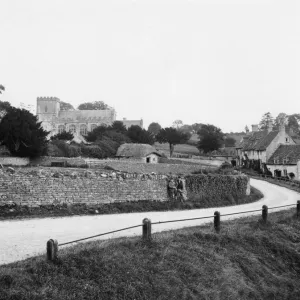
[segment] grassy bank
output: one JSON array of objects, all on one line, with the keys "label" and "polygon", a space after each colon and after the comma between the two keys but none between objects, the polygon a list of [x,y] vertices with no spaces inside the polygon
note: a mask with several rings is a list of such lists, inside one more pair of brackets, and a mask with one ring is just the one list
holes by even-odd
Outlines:
[{"label": "grassy bank", "polygon": [[227,196],[222,199],[214,199],[206,198],[199,201],[195,195],[189,200],[184,202],[176,201],[169,201],[165,202],[155,201],[143,201],[129,202],[106,204],[91,206],[85,204],[69,205],[55,205],[37,207],[17,206],[4,206],[0,208],[0,220],[8,219],[29,218],[54,217],[80,215],[103,214],[115,214],[136,212],[159,211],[183,210],[204,208],[242,204],[254,202],[262,198],[263,197],[262,193],[251,186],[251,193],[249,196],[239,197]]},{"label": "grassy bank", "polygon": [[259,216],[240,219],[236,221],[222,222],[221,234],[216,234],[210,225],[154,234],[152,242],[144,243],[140,237],[87,243],[60,250],[59,260],[54,264],[46,261],[43,256],[0,267],[0,299],[104,299],[300,299],[300,220],[295,218],[295,209],[288,211],[270,214],[268,224],[261,224]]}]

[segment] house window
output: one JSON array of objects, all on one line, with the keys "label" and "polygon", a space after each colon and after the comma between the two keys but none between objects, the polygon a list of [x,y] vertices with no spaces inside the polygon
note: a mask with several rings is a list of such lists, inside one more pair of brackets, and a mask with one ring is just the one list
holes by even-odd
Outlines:
[{"label": "house window", "polygon": [[150,157],[147,157],[146,160],[147,163],[150,163]]},{"label": "house window", "polygon": [[285,168],[283,171],[284,176],[287,176],[287,170]]},{"label": "house window", "polygon": [[98,126],[96,124],[91,124],[91,131],[92,131]]},{"label": "house window", "polygon": [[83,125],[80,125],[80,134],[84,136],[87,135],[87,126],[85,124],[81,124]]},{"label": "house window", "polygon": [[71,133],[75,133],[76,131],[76,126],[74,125],[70,125],[69,128],[69,132]]},{"label": "house window", "polygon": [[65,126],[63,125],[59,125],[58,128],[58,133],[60,134],[65,131]]},{"label": "house window", "polygon": [[286,137],[286,142],[289,143],[289,139],[290,138]]}]

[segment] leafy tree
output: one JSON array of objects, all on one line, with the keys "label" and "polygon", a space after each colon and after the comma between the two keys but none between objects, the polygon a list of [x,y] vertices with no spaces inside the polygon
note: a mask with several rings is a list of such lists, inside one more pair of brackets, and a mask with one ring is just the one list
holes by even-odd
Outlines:
[{"label": "leafy tree", "polygon": [[125,133],[127,132],[126,126],[124,125],[122,121],[114,121],[112,125],[111,125],[109,129],[116,131],[116,132]]},{"label": "leafy tree", "polygon": [[98,139],[102,139],[102,138],[107,130],[108,132],[108,127],[103,125],[97,127],[92,131],[87,133],[86,140],[90,142],[94,142]]},{"label": "leafy tree", "polygon": [[159,123],[153,122],[148,126],[148,132],[152,133],[153,135],[157,135],[161,128],[161,125]]},{"label": "leafy tree", "polygon": [[214,150],[218,150],[221,146],[223,142],[224,138],[224,134],[222,133],[221,129],[210,124],[205,124],[207,125],[202,125],[201,129],[198,132],[199,138],[200,140],[197,147],[199,150],[203,150],[204,154],[210,152]]},{"label": "leafy tree", "polygon": [[60,104],[60,110],[64,111],[73,110],[74,110],[74,107],[69,103],[61,101]]},{"label": "leafy tree", "polygon": [[52,140],[60,140],[69,141],[73,139],[74,137],[74,135],[70,132],[62,131],[64,132],[59,133],[55,135],[50,138]]},{"label": "leafy tree", "polygon": [[41,122],[38,122],[37,117],[32,114],[28,111],[24,109],[15,108],[11,108],[3,118],[0,124],[0,142],[7,147],[12,154],[17,156],[24,157],[37,157],[41,155],[47,145],[47,140],[46,138],[49,133],[44,130],[41,125]]},{"label": "leafy tree", "polygon": [[5,87],[4,86],[0,84],[0,93],[1,95],[4,90],[5,92]]},{"label": "leafy tree", "polygon": [[227,136],[229,137],[226,137],[224,141],[225,143],[225,147],[234,147],[236,142],[236,141],[233,137]]},{"label": "leafy tree", "polygon": [[299,127],[300,115],[300,114],[295,114],[288,116],[287,125],[289,130],[292,130],[293,133],[297,135],[299,135],[300,131]]},{"label": "leafy tree", "polygon": [[162,128],[156,136],[156,140],[160,143],[169,143],[170,152],[170,156],[171,158],[174,151],[174,146],[177,144],[181,144],[186,143],[189,138],[186,134],[181,132],[176,129],[171,127],[166,127],[168,128]]},{"label": "leafy tree", "polygon": [[260,130],[264,130],[268,129],[268,126],[271,121],[272,125],[274,122],[274,120],[270,112],[265,113],[262,117],[261,122],[260,120],[259,126]]},{"label": "leafy tree", "polygon": [[198,133],[198,132],[201,128],[203,124],[201,123],[195,123],[191,125],[194,132],[197,133]]},{"label": "leafy tree", "polygon": [[193,129],[191,125],[184,124],[186,125],[181,126],[178,130],[181,132],[188,134],[192,134],[193,130]]},{"label": "leafy tree", "polygon": [[0,121],[2,118],[12,107],[9,102],[5,101],[0,101]]},{"label": "leafy tree", "polygon": [[173,127],[179,129],[182,125],[183,127],[183,121],[181,120],[175,120],[173,123]]},{"label": "leafy tree", "polygon": [[277,117],[275,118],[273,128],[274,130],[278,130],[280,126],[281,122],[282,122],[286,123],[288,118],[288,115],[284,113],[279,113]]},{"label": "leafy tree", "polygon": [[93,102],[88,102],[80,104],[78,107],[79,110],[105,110],[110,108],[109,106],[102,101],[95,101]]},{"label": "leafy tree", "polygon": [[128,130],[127,134],[133,143],[137,143],[148,144],[152,145],[153,144],[155,140],[153,134],[144,129],[137,125],[132,125]]}]

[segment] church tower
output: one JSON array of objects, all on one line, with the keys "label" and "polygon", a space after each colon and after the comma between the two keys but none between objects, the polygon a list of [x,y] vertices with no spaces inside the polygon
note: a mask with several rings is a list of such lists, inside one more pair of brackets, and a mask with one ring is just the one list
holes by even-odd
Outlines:
[{"label": "church tower", "polygon": [[36,112],[38,119],[42,124],[43,128],[47,131],[53,131],[54,128],[55,130],[55,122],[57,119],[59,115],[60,107],[60,99],[56,97],[37,97],[37,108]]}]

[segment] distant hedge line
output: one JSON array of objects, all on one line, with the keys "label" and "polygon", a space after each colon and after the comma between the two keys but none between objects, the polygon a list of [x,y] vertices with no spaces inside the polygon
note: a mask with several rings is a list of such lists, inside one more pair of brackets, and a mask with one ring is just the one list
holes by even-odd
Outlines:
[{"label": "distant hedge line", "polygon": [[197,175],[188,175],[185,177],[186,181],[186,186],[188,197],[198,201],[212,199],[217,200],[227,198],[233,202],[237,199],[241,197],[246,195],[247,188],[248,184],[248,177],[244,175],[237,176],[208,174],[210,175],[201,174]]}]

